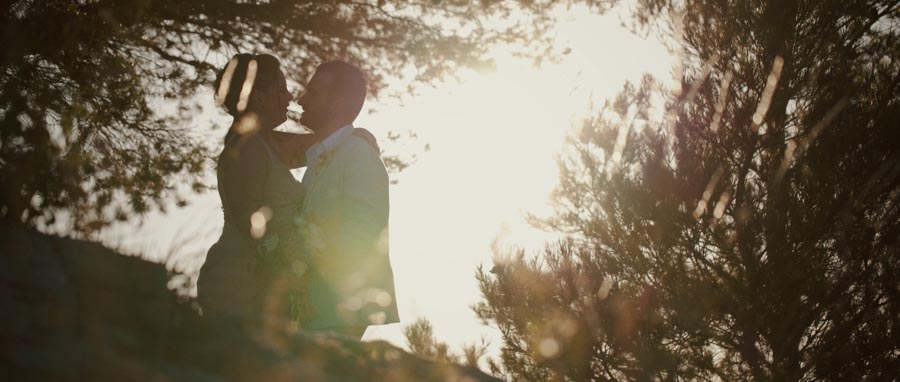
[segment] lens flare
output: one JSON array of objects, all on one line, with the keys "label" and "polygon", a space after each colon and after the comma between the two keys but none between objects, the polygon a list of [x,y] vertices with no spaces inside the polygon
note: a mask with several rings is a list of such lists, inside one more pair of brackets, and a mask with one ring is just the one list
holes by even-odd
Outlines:
[{"label": "lens flare", "polygon": [[242,135],[250,133],[260,128],[260,120],[257,114],[252,112],[240,116],[239,120],[236,122],[234,128],[236,132]]},{"label": "lens flare", "polygon": [[237,110],[239,113],[244,111],[247,107],[249,96],[252,90],[255,80],[257,72],[257,64],[256,60],[251,60],[248,65],[247,74],[242,87],[237,105]]},{"label": "lens flare", "polygon": [[733,72],[728,71],[722,81],[722,84],[720,88],[720,94],[715,107],[715,112],[710,127],[710,131],[716,132],[720,126],[723,115],[727,102],[728,94],[733,77]]},{"label": "lens flare", "polygon": [[702,200],[699,200],[696,208],[692,215],[694,219],[698,219],[706,212],[707,206],[714,190],[724,173],[724,168],[720,166],[712,176],[705,189],[702,196]]},{"label": "lens flare", "polygon": [[216,97],[216,104],[219,106],[223,105],[226,97],[230,88],[230,84],[233,76],[233,74],[238,62],[237,59],[233,58],[229,62],[226,67],[226,69],[220,81],[219,86],[217,90]]},{"label": "lens flare", "polygon": [[252,214],[250,218],[250,234],[254,239],[258,239],[262,238],[265,234],[268,220],[270,220],[272,216],[272,211],[269,207],[263,206],[257,211]]},{"label": "lens flare", "polygon": [[784,62],[783,58],[780,56],[776,56],[773,63],[772,68],[768,76],[767,81],[756,110],[752,118],[752,122],[751,129],[757,134],[764,118],[771,104],[772,98],[780,78]]},{"label": "lens flare", "polygon": [[558,355],[561,349],[559,342],[552,338],[543,338],[540,343],[538,349],[541,355],[546,358],[552,358]]}]

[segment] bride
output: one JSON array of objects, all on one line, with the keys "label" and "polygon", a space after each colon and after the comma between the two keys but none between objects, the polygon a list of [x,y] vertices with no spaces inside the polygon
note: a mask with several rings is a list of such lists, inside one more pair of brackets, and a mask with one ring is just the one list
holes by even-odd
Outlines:
[{"label": "bride", "polygon": [[[198,299],[205,317],[230,320],[253,325],[279,323],[303,324],[303,320],[311,314],[307,300],[303,243],[305,239],[293,224],[304,197],[303,186],[291,175],[289,167],[303,166],[304,151],[319,139],[314,134],[292,134],[275,132],[274,128],[286,121],[287,109],[292,98],[278,60],[273,56],[265,54],[237,54],[219,73],[215,82],[216,100],[234,119],[226,135],[224,148],[217,160],[217,181],[224,214],[224,226],[220,238],[209,250],[198,279]],[[353,133],[365,138],[374,146],[374,138],[367,130],[357,129]]]}]

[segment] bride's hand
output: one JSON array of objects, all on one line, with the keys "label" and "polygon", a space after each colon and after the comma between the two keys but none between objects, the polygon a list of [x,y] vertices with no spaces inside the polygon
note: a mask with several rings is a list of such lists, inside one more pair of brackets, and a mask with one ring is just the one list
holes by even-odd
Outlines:
[{"label": "bride's hand", "polygon": [[375,152],[380,152],[375,136],[369,131],[364,128],[354,128],[352,134],[365,140],[377,151]]}]

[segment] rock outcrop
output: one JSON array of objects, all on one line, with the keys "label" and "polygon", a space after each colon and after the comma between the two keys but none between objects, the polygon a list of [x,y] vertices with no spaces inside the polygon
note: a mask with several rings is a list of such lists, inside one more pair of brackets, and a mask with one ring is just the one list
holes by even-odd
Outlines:
[{"label": "rock outcrop", "polygon": [[181,301],[167,287],[168,273],[162,265],[119,254],[96,243],[46,235],[16,224],[0,222],[0,323],[0,381],[66,380],[263,381],[497,381],[475,369],[449,365],[417,357],[385,342],[364,343],[344,337],[300,332],[280,337],[276,341],[237,325],[213,324],[201,318],[187,301]]}]

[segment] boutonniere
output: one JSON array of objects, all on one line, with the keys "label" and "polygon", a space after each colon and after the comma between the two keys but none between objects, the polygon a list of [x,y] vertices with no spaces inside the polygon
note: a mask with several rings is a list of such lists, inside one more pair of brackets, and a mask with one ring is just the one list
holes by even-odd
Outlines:
[{"label": "boutonniere", "polygon": [[313,168],[313,173],[318,174],[325,165],[329,162],[332,157],[334,153],[334,149],[331,149],[324,152],[317,157],[314,163]]},{"label": "boutonniere", "polygon": [[316,251],[320,251],[326,247],[324,236],[318,225],[316,223],[317,219],[315,214],[310,212],[296,215],[293,220],[295,226],[300,237],[304,238],[306,243],[309,248]]}]

